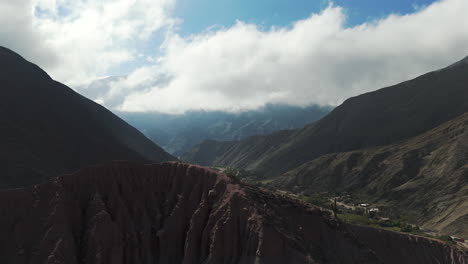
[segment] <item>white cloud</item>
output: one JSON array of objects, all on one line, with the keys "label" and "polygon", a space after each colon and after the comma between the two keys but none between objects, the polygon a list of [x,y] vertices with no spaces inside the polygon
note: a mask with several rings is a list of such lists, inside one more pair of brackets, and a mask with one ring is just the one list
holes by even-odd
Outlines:
[{"label": "white cloud", "polygon": [[265,32],[255,25],[239,22],[233,27],[211,31],[185,38],[175,34],[169,36],[164,45],[164,55],[157,66],[146,67],[137,71],[145,71],[147,76],[170,76],[169,81],[145,89],[127,90],[122,105],[117,109],[125,111],[158,111],[174,113],[195,109],[235,111],[253,109],[268,103],[285,103],[297,105],[318,104],[337,104],[349,97],[409,79],[423,73],[443,67],[468,55],[468,0],[444,0],[420,9],[409,15],[392,15],[380,20],[350,28],[344,27],[346,16],[342,7],[330,6],[319,14],[314,14],[304,20],[296,22],[291,28],[273,28]]},{"label": "white cloud", "polygon": [[[142,65],[124,77],[98,81],[96,86],[80,86],[79,91],[110,108],[127,111],[154,111],[178,113],[190,110],[218,110],[233,111],[254,109],[269,103],[284,103],[296,105],[321,104],[337,104],[349,97],[406,80],[428,71],[440,68],[468,55],[468,0],[443,0],[425,7],[420,7],[409,15],[391,15],[383,19],[352,27],[345,27],[346,15],[344,9],[331,5],[320,13],[295,23],[290,27],[277,27],[264,31],[261,26],[239,21],[230,28],[214,27],[189,37],[182,37],[171,29],[177,21],[171,14],[175,0],[2,0],[0,6],[0,45],[9,47],[41,66],[56,79],[73,87],[112,73],[115,68],[127,63],[137,62]],[[138,47],[149,45],[154,32],[167,35],[163,47],[154,47],[154,53],[142,52]]]},{"label": "white cloud", "polygon": [[34,58],[36,62],[41,62],[41,66],[46,67],[54,65],[57,61],[57,57],[51,50],[47,48],[45,44],[42,40],[42,35],[33,28],[33,17],[32,0],[5,0],[0,2],[0,45],[7,47],[21,53],[24,56],[28,58]]},{"label": "white cloud", "polygon": [[53,77],[70,85],[80,84],[106,74],[114,67],[138,58],[138,44],[149,40],[153,33],[165,27],[169,27],[175,22],[169,14],[176,0],[102,0],[98,1],[90,0],[5,0],[0,2],[0,45],[8,47],[18,52],[30,60],[45,68]]}]

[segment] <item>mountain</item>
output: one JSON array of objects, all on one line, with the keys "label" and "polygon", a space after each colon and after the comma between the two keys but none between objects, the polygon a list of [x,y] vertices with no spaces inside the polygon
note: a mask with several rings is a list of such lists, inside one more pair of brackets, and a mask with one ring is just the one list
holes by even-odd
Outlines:
[{"label": "mountain", "polygon": [[142,113],[135,113],[123,112],[117,113],[118,115],[141,131],[148,137],[159,144],[166,150],[174,155],[179,156],[193,148],[196,145],[206,140],[218,140],[227,141],[240,140],[251,136],[268,134],[280,130],[300,128],[319,119],[331,111],[331,107],[321,107],[317,106],[299,107],[284,105],[268,105],[260,109],[237,113],[232,113],[217,111],[193,111],[178,115],[165,114],[156,112]]},{"label": "mountain", "polygon": [[284,130],[282,131],[278,131],[266,136],[259,135],[250,137],[240,141],[224,141],[206,140],[194,147],[191,151],[184,153],[181,158],[186,161],[198,164],[205,166],[218,165],[230,166],[238,168],[245,168],[251,165],[252,157],[261,157],[268,153],[273,153],[282,146],[277,142],[285,142],[288,140],[292,140],[297,130]]},{"label": "mountain", "polygon": [[[320,120],[301,129],[294,131],[289,137],[278,137],[274,134],[261,139],[258,148],[254,141],[247,145],[248,139],[233,143],[220,142],[217,148],[225,150],[210,159],[212,165],[230,166],[250,170],[260,175],[268,177],[276,177],[307,162],[325,154],[348,151],[394,143],[420,134],[468,111],[468,67],[467,58],[444,69],[428,73],[417,78],[406,82],[348,99],[344,103]],[[206,153],[203,147],[207,145],[202,143],[194,148],[189,155],[182,156],[183,160],[195,163],[205,160],[205,156],[198,153]],[[272,143],[275,147],[266,152],[260,152],[264,140]],[[209,147],[214,147],[212,142]]]},{"label": "mountain", "polygon": [[175,160],[172,156],[165,152],[142,134],[106,109],[78,94],[64,85],[51,79],[46,73],[37,66],[29,62],[10,50],[0,47],[0,90],[2,102],[0,108],[0,166],[2,170],[0,181],[0,188],[24,186],[40,182],[52,176],[74,171],[85,166],[113,160],[158,161]]},{"label": "mountain", "polygon": [[327,212],[309,206],[296,200],[241,184],[226,176],[204,168],[175,162],[149,165],[121,162],[85,168],[73,174],[53,178],[42,184],[20,189],[0,191],[0,262],[5,263],[99,263],[103,264],[136,263],[400,263],[445,263],[462,264],[468,261],[467,253],[439,241],[382,230],[344,224],[333,217]]},{"label": "mountain", "polygon": [[441,232],[458,235],[462,237],[468,237],[468,112],[460,116],[416,137],[394,144],[348,152],[328,154],[308,162],[286,173],[272,184],[276,187],[304,193],[311,193],[324,191],[335,192],[347,192],[363,194],[369,201],[411,214],[424,227]]},{"label": "mountain", "polygon": [[[268,104],[258,109],[233,113],[221,111],[189,111],[183,114],[169,114],[157,112],[128,112],[114,111],[117,115],[136,128],[171,154],[179,156],[190,150],[196,145],[205,140],[215,140],[228,141],[239,140],[256,135],[265,135],[280,130],[301,128],[321,118],[332,110],[332,106],[320,106],[316,105],[301,107],[282,104]],[[114,92],[114,86],[125,82],[127,76],[114,76],[96,80],[76,88],[80,93],[93,100],[98,101],[105,97],[104,105],[112,109],[117,109],[124,101],[125,96]],[[157,86],[163,79],[154,78],[151,82],[146,82],[133,89],[145,91],[148,85]]]}]

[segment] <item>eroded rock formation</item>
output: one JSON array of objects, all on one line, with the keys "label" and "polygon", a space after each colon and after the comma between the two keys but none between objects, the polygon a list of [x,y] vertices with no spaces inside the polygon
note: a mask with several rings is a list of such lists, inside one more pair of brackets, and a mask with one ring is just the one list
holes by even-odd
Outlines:
[{"label": "eroded rock formation", "polygon": [[387,247],[387,243],[404,245],[414,254],[429,254],[424,263],[466,263],[466,254],[440,242],[420,238],[416,240],[405,236],[372,229],[361,232],[337,221],[328,213],[291,199],[240,184],[224,175],[204,168],[175,162],[147,165],[120,162],[102,166],[89,167],[73,174],[54,178],[43,184],[21,189],[0,191],[0,263],[180,263],[389,263],[394,260],[404,263],[413,263],[407,249],[396,250]]}]

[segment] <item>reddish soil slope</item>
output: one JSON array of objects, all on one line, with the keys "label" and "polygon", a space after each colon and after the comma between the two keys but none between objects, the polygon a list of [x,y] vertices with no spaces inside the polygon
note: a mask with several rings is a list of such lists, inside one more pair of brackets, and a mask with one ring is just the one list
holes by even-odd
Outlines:
[{"label": "reddish soil slope", "polygon": [[[204,168],[174,162],[151,165],[141,165],[123,162],[87,168],[70,175],[52,178],[46,183],[26,188],[0,192],[0,263],[200,263],[396,263],[467,263],[466,254],[440,242],[370,229],[363,230],[339,223],[327,213],[294,200],[239,184],[226,176]],[[413,255],[428,256],[418,258]]]}]

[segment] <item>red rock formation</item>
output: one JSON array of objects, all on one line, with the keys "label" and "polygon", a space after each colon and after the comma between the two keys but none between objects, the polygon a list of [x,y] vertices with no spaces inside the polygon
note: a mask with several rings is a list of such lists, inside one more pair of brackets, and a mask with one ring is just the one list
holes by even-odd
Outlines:
[{"label": "red rock formation", "polygon": [[[407,240],[407,236],[396,236],[386,232],[367,230],[362,237],[356,237],[356,230],[336,221],[327,213],[290,199],[239,184],[226,176],[204,168],[178,163],[167,163],[151,165],[130,164],[122,162],[104,166],[91,167],[66,176],[53,178],[47,183],[31,187],[0,192],[0,263],[182,263],[389,263],[394,260],[404,263],[410,263],[405,250],[385,249],[386,243],[394,245]],[[466,263],[466,255],[442,243],[431,241],[432,247],[423,246],[427,241],[409,243],[413,254],[425,254],[431,250],[427,263]]]}]

